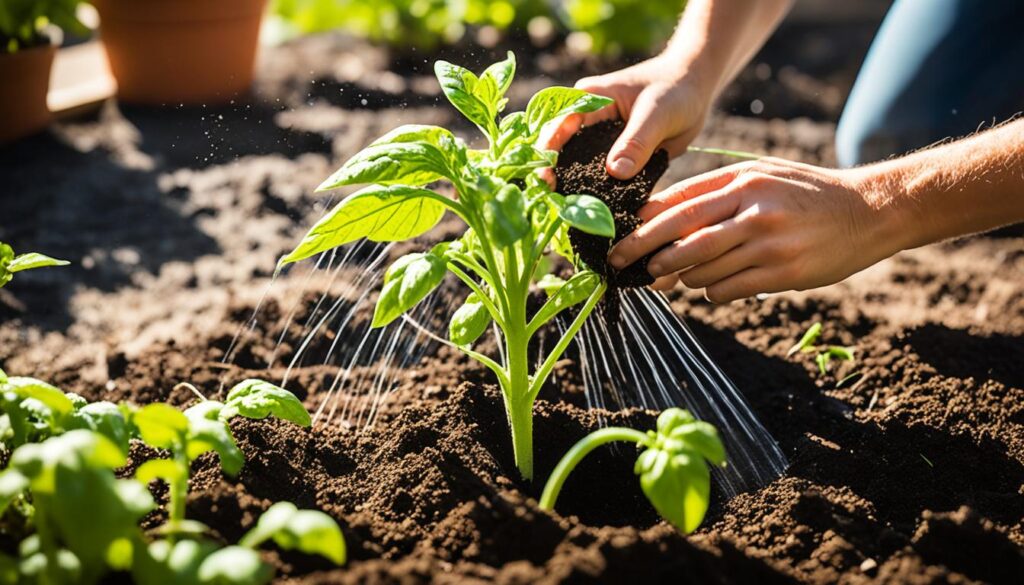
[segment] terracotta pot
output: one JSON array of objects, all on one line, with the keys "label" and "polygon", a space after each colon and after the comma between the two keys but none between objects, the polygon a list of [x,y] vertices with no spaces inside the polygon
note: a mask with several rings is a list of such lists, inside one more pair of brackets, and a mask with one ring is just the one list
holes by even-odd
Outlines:
[{"label": "terracotta pot", "polygon": [[10,53],[0,53],[0,143],[5,143],[38,132],[47,126],[51,117],[47,105],[47,97],[51,68],[56,50],[55,46],[47,45]]},{"label": "terracotta pot", "polygon": [[100,13],[100,33],[105,45],[112,72],[118,83],[118,96],[122,101],[147,104],[195,104],[224,103],[248,91],[252,83],[259,31],[266,0],[91,0]]}]

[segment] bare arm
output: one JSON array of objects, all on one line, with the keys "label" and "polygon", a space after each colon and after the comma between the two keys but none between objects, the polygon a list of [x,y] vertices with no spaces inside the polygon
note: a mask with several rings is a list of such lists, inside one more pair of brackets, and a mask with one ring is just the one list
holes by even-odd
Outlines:
[{"label": "bare arm", "polygon": [[901,250],[1024,221],[1024,120],[1018,120],[968,138],[888,161],[851,169],[827,169],[773,158],[735,165],[685,180],[653,196],[640,213],[646,223],[614,247],[609,261],[619,268],[664,247],[647,265],[662,287],[671,285],[678,277],[688,288],[706,288],[706,296],[714,302],[726,302],[760,293],[807,289],[833,284]]},{"label": "bare arm", "polygon": [[645,165],[657,149],[666,148],[672,157],[682,153],[700,131],[710,106],[720,91],[746,63],[773,31],[793,0],[690,0],[675,33],[664,51],[657,56],[628,68],[604,75],[580,79],[577,88],[613,98],[616,102],[607,108],[585,116],[570,116],[548,141],[548,147],[558,149],[584,124],[592,124],[602,120],[620,118],[627,122],[626,128],[609,153],[607,164],[609,173],[619,178],[631,178]]}]

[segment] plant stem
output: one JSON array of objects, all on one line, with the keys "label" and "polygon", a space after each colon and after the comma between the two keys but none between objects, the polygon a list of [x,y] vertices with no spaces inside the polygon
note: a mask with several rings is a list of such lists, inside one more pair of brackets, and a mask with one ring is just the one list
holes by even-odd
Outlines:
[{"label": "plant stem", "polygon": [[646,445],[649,437],[643,432],[633,429],[621,427],[610,427],[593,432],[575,444],[562,458],[553,471],[546,484],[539,503],[540,508],[546,510],[553,510],[560,491],[566,479],[584,457],[597,447],[610,442],[620,441]]},{"label": "plant stem", "polygon": [[185,519],[185,510],[188,488],[188,479],[190,471],[190,466],[187,456],[184,438],[182,438],[180,447],[173,450],[174,460],[181,470],[180,476],[170,483],[169,488],[169,505],[168,505],[169,523],[172,527],[177,527],[177,525]]}]

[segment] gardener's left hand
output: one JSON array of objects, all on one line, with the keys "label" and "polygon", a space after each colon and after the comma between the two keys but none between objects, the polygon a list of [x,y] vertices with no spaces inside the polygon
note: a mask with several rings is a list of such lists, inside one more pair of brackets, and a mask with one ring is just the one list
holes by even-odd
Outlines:
[{"label": "gardener's left hand", "polygon": [[610,255],[611,265],[621,268],[664,246],[648,263],[649,272],[658,279],[654,288],[670,288],[678,279],[689,288],[705,289],[705,296],[712,302],[721,303],[759,294],[795,289],[802,290],[832,284],[902,249],[905,239],[901,220],[888,203],[878,177],[858,169],[827,169],[768,157],[755,162],[740,163],[685,180],[655,194],[638,214],[646,223],[615,246]]}]

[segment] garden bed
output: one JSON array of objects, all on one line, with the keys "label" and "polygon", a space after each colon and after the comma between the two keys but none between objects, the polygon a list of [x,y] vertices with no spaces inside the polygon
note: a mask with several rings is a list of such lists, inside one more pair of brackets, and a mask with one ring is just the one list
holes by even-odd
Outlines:
[{"label": "garden bed", "polygon": [[[810,582],[943,581],[1017,582],[1024,565],[1024,238],[1012,230],[904,253],[829,289],[712,306],[694,292],[674,293],[671,304],[738,387],[792,462],[787,475],[760,489],[714,505],[704,526],[687,539],[657,518],[638,488],[628,450],[594,453],[568,481],[556,516],[538,510],[539,487],[518,481],[500,399],[486,372],[456,352],[441,348],[404,373],[372,428],[359,434],[340,425],[303,429],[276,423],[235,422],[236,434],[249,462],[236,481],[223,476],[211,458],[200,460],[188,503],[189,513],[232,543],[276,500],[324,510],[339,520],[349,544],[350,563],[340,570],[291,554],[272,555],[282,577],[300,582],[351,583],[472,579],[503,582],[626,581]],[[73,268],[26,274],[0,292],[0,362],[8,372],[33,375],[94,399],[189,402],[191,394],[170,389],[185,379],[210,392],[253,375],[280,380],[282,359],[266,370],[303,271],[296,271],[275,286],[250,324],[277,260],[323,210],[329,198],[311,191],[342,160],[399,123],[439,123],[470,134],[441,103],[429,71],[403,76],[388,71],[386,54],[343,39],[320,36],[269,52],[260,67],[259,99],[222,108],[141,109],[108,107],[93,119],[63,123],[54,131],[0,152],[4,210],[0,239],[74,261]],[[769,153],[813,163],[832,163],[833,124],[826,120],[769,121],[717,112],[697,144]],[[599,425],[565,363],[564,374],[541,393],[536,412],[537,477],[545,477],[570,444]],[[824,341],[856,347],[858,362],[820,378],[811,355],[786,358],[786,350],[817,320],[825,325]],[[582,66],[564,58],[538,58],[513,87],[513,108],[538,88],[577,76]],[[337,369],[309,364],[294,371],[288,386],[315,411]],[[720,165],[720,161],[702,154],[673,161],[664,182]],[[649,426],[654,412],[602,413]],[[249,323],[238,353],[226,365],[221,362],[237,333]],[[294,326],[284,333],[283,357],[299,344]],[[313,310],[318,294],[300,302],[299,321]],[[837,389],[837,380],[857,369],[865,375]],[[771,92],[787,92],[785,83],[768,81]],[[805,112],[820,119],[825,106]]]}]

